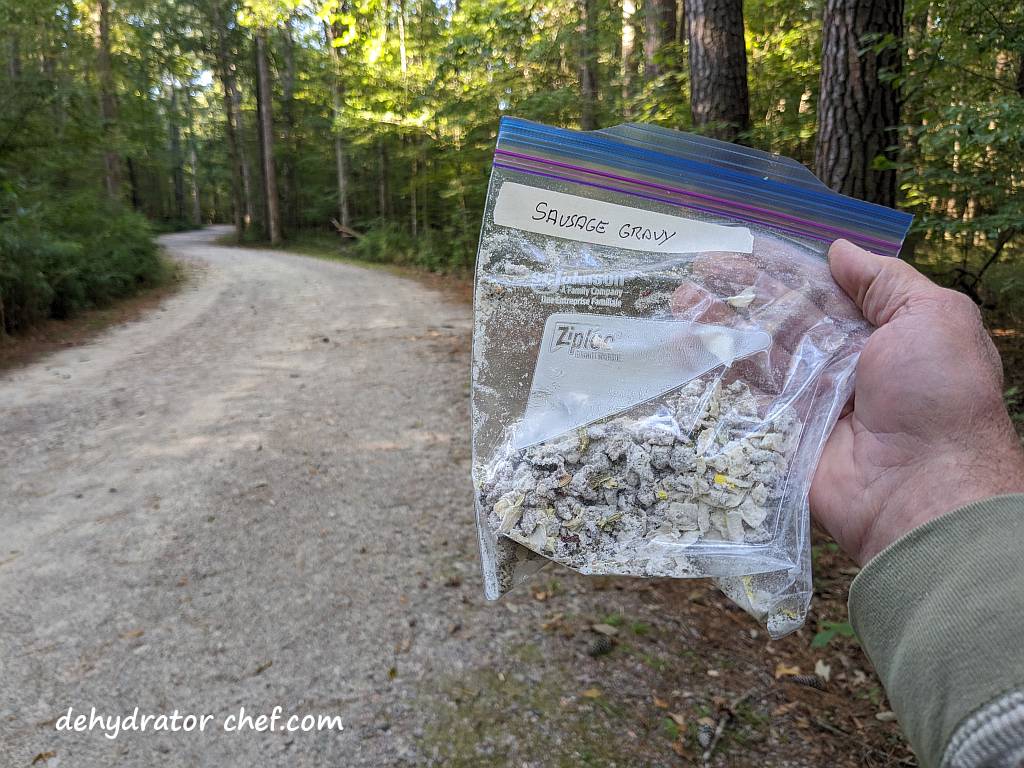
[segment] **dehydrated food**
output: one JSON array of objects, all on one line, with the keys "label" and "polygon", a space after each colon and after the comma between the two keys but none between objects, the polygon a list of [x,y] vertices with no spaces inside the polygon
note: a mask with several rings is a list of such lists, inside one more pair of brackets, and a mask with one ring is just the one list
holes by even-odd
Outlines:
[{"label": "dehydrated food", "polygon": [[700,541],[760,544],[770,540],[776,518],[771,509],[780,502],[790,457],[799,437],[800,421],[790,407],[759,417],[755,397],[747,385],[737,380],[723,387],[718,377],[694,381],[635,416],[624,414],[528,447],[499,454],[487,468],[478,492],[491,529],[550,559],[586,573],[684,576],[692,572],[687,550]]}]

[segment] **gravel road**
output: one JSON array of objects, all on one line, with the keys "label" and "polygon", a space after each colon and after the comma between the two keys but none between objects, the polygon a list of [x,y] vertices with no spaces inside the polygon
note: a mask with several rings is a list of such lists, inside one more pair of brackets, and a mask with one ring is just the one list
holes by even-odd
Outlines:
[{"label": "gravel road", "polygon": [[[0,765],[20,767],[335,766],[667,766],[700,760],[699,734],[728,701],[745,700],[711,762],[714,766],[862,765],[843,733],[810,730],[811,715],[858,728],[869,721],[876,744],[899,749],[896,724],[874,722],[871,696],[837,696],[780,687],[772,673],[778,663],[814,668],[816,658],[804,632],[773,644],[736,608],[704,583],[587,578],[554,568],[492,605],[482,600],[469,478],[468,393],[469,309],[418,282],[381,271],[282,252],[217,246],[215,229],[163,237],[167,252],[190,268],[188,284],[147,316],[0,378]],[[84,715],[213,715],[202,732],[64,731],[60,718]],[[296,732],[281,729],[290,715],[339,715],[344,731]],[[864,661],[853,645],[831,663],[865,689]],[[252,717],[281,713],[274,730],[234,729],[241,706]]]},{"label": "gravel road", "polygon": [[[266,250],[216,247],[217,228],[163,237],[168,253],[192,267],[190,284],[149,316],[0,379],[0,748],[4,765],[56,764],[79,766],[259,765],[288,754],[288,765],[380,765],[414,757],[417,717],[401,718],[417,678],[477,661],[450,631],[465,590],[442,585],[475,578],[467,424],[469,311],[416,282],[375,270]],[[239,710],[268,715],[276,704],[288,713],[341,714],[344,733],[220,733],[151,735],[56,732],[54,721],[69,708],[105,713],[212,713],[219,720]]]}]

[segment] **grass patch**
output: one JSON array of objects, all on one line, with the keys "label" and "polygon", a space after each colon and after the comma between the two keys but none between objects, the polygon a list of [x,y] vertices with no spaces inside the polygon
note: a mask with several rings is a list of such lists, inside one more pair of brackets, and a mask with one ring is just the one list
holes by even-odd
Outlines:
[{"label": "grass patch", "polygon": [[428,700],[418,702],[417,706],[430,708],[428,724],[418,744],[423,756],[437,764],[459,768],[473,768],[487,764],[543,765],[555,768],[636,764],[637,748],[624,740],[608,736],[621,732],[628,707],[605,696],[567,705],[576,688],[572,680],[554,673],[537,682],[515,679],[515,675],[488,670],[477,670],[429,687],[439,692]]}]

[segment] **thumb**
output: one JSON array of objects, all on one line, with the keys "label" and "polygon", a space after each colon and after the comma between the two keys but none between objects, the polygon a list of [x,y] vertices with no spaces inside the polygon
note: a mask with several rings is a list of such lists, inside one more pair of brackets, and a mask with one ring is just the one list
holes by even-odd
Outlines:
[{"label": "thumb", "polygon": [[861,248],[846,240],[837,240],[829,247],[828,258],[831,272],[834,279],[858,306],[868,321],[877,327],[886,323],[912,299],[935,289],[936,285],[906,263],[897,258],[875,254]]}]

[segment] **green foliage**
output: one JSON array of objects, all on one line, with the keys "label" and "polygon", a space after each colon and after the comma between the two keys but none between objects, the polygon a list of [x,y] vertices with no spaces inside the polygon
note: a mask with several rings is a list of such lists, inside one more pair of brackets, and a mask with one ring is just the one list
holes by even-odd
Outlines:
[{"label": "green foliage", "polygon": [[[274,149],[284,233],[292,239],[324,228],[340,214],[335,139],[341,149],[351,226],[368,234],[355,248],[362,259],[413,264],[439,271],[467,270],[473,262],[498,120],[506,113],[561,126],[580,126],[584,2],[556,3],[527,0],[314,0],[118,0],[110,3],[110,60],[117,114],[110,121],[102,116],[95,3],[0,0],[0,182],[14,190],[25,211],[81,196],[79,206],[101,205],[104,158],[113,153],[121,164],[116,203],[144,214],[161,231],[233,219],[243,168],[249,184],[243,242],[260,238],[265,211],[253,51],[256,34],[265,39],[271,76]],[[984,6],[906,0],[905,40],[864,38],[861,49],[902,46],[904,69],[892,74],[904,97],[897,165],[905,206],[916,214],[916,258],[949,282],[990,303],[1015,302],[1022,294],[1008,269],[1022,254],[1024,138],[1024,50],[1024,6],[1015,0],[993,0]],[[821,48],[821,3],[816,0],[744,0],[751,123],[745,142],[813,164]],[[623,3],[595,3],[596,118],[600,127],[637,119],[684,130],[690,127],[688,45],[683,28],[654,51],[645,50],[651,0],[637,0],[632,54],[624,54]],[[38,238],[41,251],[76,243],[63,223]],[[238,96],[229,127],[226,93],[230,83]],[[91,280],[92,289],[119,283]],[[60,302],[81,303],[71,294]]]},{"label": "green foliage", "polygon": [[834,638],[839,637],[854,638],[855,634],[851,625],[846,622],[819,621],[819,629],[811,641],[811,648],[822,648],[827,647]]},{"label": "green foliage", "polygon": [[67,318],[86,308],[102,305],[160,281],[164,275],[148,223],[138,214],[127,212],[89,195],[80,194],[58,204],[38,205],[29,212],[0,219],[0,305],[3,309],[1,332],[18,332],[48,318]]}]

